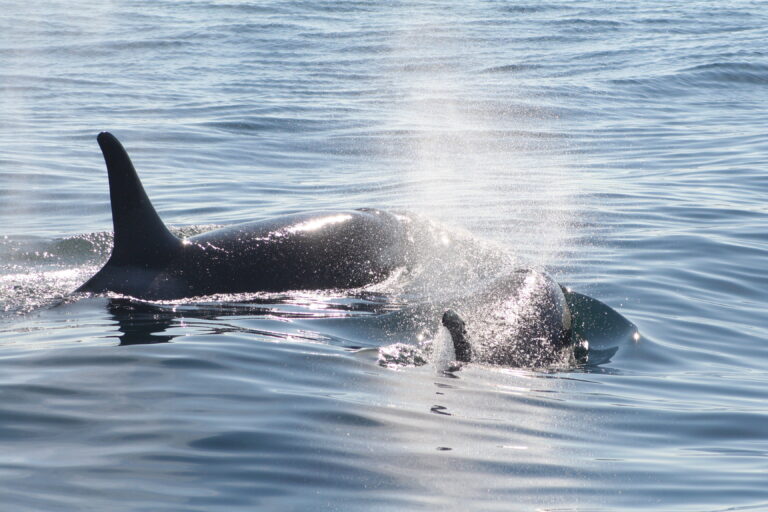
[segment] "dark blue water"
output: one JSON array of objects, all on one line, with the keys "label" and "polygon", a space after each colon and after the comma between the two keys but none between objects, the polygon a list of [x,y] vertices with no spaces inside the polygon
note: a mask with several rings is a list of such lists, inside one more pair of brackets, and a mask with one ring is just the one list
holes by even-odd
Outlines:
[{"label": "dark blue water", "polygon": [[[42,3],[4,2],[0,36],[0,493],[2,508],[17,511],[158,510],[759,510],[768,509],[768,292],[768,135],[768,10],[762,2],[611,3],[591,2],[218,2]],[[123,298],[72,298],[69,293],[98,269],[109,254],[111,221],[106,176],[94,136],[109,129],[124,142],[160,215],[181,234],[305,210],[374,207],[415,211],[458,233],[463,240],[458,266],[443,266],[440,254],[413,280],[349,294],[308,292],[151,304]],[[596,356],[587,364],[536,370],[473,365],[445,373],[435,361],[420,367],[379,365],[379,348],[438,336],[430,304],[475,285],[477,265],[493,265],[494,259],[546,269],[564,285],[608,304],[584,309]]]}]

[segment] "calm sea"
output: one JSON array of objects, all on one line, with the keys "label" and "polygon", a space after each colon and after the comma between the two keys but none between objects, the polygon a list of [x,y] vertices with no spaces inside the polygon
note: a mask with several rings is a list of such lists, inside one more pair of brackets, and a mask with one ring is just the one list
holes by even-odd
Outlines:
[{"label": "calm sea", "polygon": [[[760,1],[620,2],[394,1],[388,2],[185,0],[110,2],[3,1],[0,28],[0,509],[12,511],[480,510],[677,511],[768,510],[768,67],[768,6]],[[377,349],[398,342],[413,343],[439,319],[415,319],[411,303],[454,292],[439,275],[456,273],[436,264],[420,277],[418,297],[392,289],[355,295],[306,293],[159,304],[107,297],[73,298],[69,296],[109,255],[111,222],[106,174],[95,136],[106,129],[123,140],[161,217],[182,234],[299,211],[364,207],[413,210],[525,264],[545,268],[561,283],[608,305],[592,314],[604,351],[585,365],[537,371],[472,364],[452,374],[437,365],[383,367]],[[614,310],[636,326],[640,336],[627,337]]]}]

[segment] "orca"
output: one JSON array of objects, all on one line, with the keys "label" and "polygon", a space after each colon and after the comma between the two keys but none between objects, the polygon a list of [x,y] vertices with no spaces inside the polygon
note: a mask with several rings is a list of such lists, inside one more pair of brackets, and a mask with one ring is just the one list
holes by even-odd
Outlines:
[{"label": "orca", "polygon": [[450,334],[456,361],[461,363],[478,362],[494,365],[514,367],[547,367],[562,361],[570,352],[576,359],[583,358],[582,342],[574,336],[572,313],[562,287],[548,274],[532,269],[519,269],[493,289],[487,290],[481,301],[483,311],[475,311],[470,318],[475,327],[470,337],[465,321],[454,309],[446,310],[442,317],[442,324]]},{"label": "orca", "polygon": [[[374,209],[363,209],[302,213],[236,225],[181,239],[168,230],[148,198],[129,156],[119,140],[108,132],[101,132],[97,138],[107,166],[114,234],[111,256],[101,269],[75,292],[99,294],[110,292],[145,300],[171,300],[220,294],[330,289],[354,289],[381,282],[401,269],[410,270],[425,258],[435,258],[446,251],[444,232],[435,234],[428,224],[421,226],[416,217]],[[468,335],[465,321],[453,310],[444,311],[442,323],[450,334],[457,361],[512,366],[543,366],[555,362],[562,349],[573,347],[571,312],[560,286],[547,274],[530,269],[518,269],[469,301],[476,305],[468,311],[473,334]]]},{"label": "orca", "polygon": [[150,202],[128,154],[116,137],[106,131],[97,136],[108,172],[114,239],[111,255],[102,269],[75,291],[95,294],[109,292],[150,300],[170,300],[207,295],[252,292],[280,292],[292,290],[339,289],[355,288],[383,281],[397,269],[408,266],[413,258],[415,241],[409,235],[410,218],[376,209],[363,209],[295,214],[232,226],[181,239],[169,231]]}]

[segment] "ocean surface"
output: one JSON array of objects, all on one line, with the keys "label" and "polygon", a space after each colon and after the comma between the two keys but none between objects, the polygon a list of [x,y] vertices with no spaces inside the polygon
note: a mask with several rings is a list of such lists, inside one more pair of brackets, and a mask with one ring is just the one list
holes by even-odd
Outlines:
[{"label": "ocean surface", "polygon": [[[758,1],[621,2],[391,1],[262,1],[211,0],[106,2],[4,0],[0,28],[0,509],[18,511],[474,510],[665,511],[768,510],[768,5]],[[106,129],[124,143],[159,214],[182,237],[216,227],[304,211],[369,207],[416,212],[464,241],[452,249],[463,264],[447,265],[440,253],[408,282],[365,289],[209,297],[157,304],[129,298],[70,295],[109,257],[112,227],[106,174],[95,136]],[[536,369],[469,364],[455,371],[434,357],[422,366],[381,357],[394,344],[442,343],[438,304],[479,284],[473,268],[496,259],[545,270],[581,297],[578,313],[592,352],[587,362]]]}]

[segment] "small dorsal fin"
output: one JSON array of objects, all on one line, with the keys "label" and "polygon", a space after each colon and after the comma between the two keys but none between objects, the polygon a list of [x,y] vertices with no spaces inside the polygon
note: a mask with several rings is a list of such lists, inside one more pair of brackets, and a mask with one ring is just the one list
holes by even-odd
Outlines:
[{"label": "small dorsal fin", "polygon": [[444,312],[442,319],[442,323],[450,333],[453,342],[456,361],[463,362],[470,362],[472,358],[472,351],[471,346],[467,338],[467,331],[463,319],[454,311],[450,309]]},{"label": "small dorsal fin", "polygon": [[182,242],[167,229],[152,205],[146,193],[127,153],[116,137],[107,132],[101,132],[97,138],[105,160],[108,172],[111,204],[114,232],[114,243],[111,257],[108,263],[116,265],[136,265],[149,267],[165,263],[181,248]]}]

